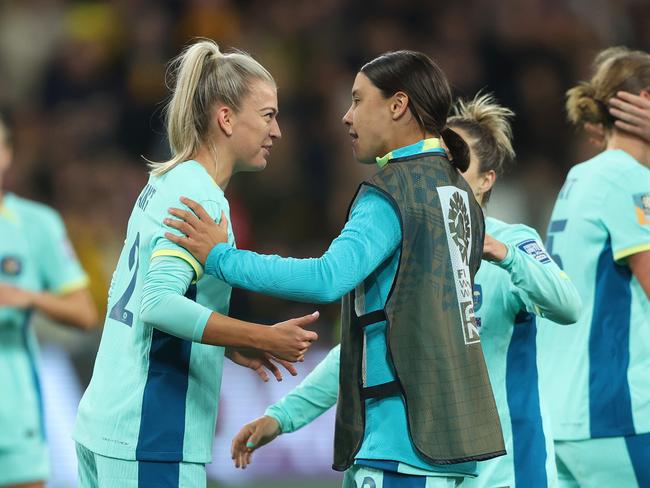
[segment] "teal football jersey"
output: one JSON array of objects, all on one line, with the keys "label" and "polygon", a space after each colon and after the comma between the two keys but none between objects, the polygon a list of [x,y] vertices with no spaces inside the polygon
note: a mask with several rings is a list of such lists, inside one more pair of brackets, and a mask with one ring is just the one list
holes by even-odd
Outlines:
[{"label": "teal football jersey", "polygon": [[[0,283],[32,291],[46,291],[58,294],[64,294],[87,286],[87,278],[80,265],[69,242],[61,218],[52,208],[7,193],[0,206]],[[19,448],[23,444],[45,436],[38,369],[38,347],[35,335],[30,324],[31,311],[0,306],[0,449]]]},{"label": "teal football jersey", "polygon": [[630,255],[650,249],[650,168],[644,166],[622,150],[608,150],[572,168],[557,199],[548,229],[547,246],[554,259],[571,278],[579,291],[585,307],[575,327],[545,327],[540,335],[540,344],[543,361],[542,384],[553,419],[553,433],[556,440],[577,440],[591,438],[623,436],[650,432],[650,302],[625,261]]},{"label": "teal football jersey", "polygon": [[[511,273],[497,265],[484,260],[475,278],[474,293],[474,308],[484,354],[501,422],[507,454],[494,459],[478,463],[478,478],[463,481],[470,487],[517,486],[555,486],[557,479],[549,416],[540,398],[538,384],[537,349],[537,324],[540,312],[539,308],[524,291],[512,282],[520,271],[514,268]],[[524,225],[510,225],[488,217],[486,221],[486,233],[507,245],[510,252],[520,253],[528,266],[542,266],[546,272],[557,275],[558,281],[563,279],[561,270],[550,260],[536,231]],[[561,290],[548,288],[543,294],[550,297],[558,296]]]},{"label": "teal football jersey", "polygon": [[[185,161],[161,177],[151,176],[136,202],[129,220],[125,243],[112,279],[104,328],[92,378],[80,404],[74,434],[75,440],[93,452],[105,456],[129,460],[210,463],[216,419],[224,353],[224,348],[189,341],[164,332],[139,319],[144,278],[152,260],[159,256],[174,256],[187,262],[195,271],[196,283],[189,287],[186,297],[211,310],[227,315],[231,289],[229,285],[211,276],[204,275],[201,265],[186,251],[165,238],[164,233],[172,230],[162,224],[170,207],[184,207],[178,199],[183,195],[201,203],[213,219],[220,220],[222,210],[229,217],[229,206],[222,191],[197,161]],[[234,246],[234,237],[229,226],[229,242]]]}]

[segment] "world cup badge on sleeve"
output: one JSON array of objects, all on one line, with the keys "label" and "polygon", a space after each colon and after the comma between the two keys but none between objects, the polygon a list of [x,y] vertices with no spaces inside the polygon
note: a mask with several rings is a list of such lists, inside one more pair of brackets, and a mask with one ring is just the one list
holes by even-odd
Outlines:
[{"label": "world cup badge on sleeve", "polygon": [[633,198],[638,222],[642,225],[646,225],[650,224],[650,193],[641,193],[633,195]]}]

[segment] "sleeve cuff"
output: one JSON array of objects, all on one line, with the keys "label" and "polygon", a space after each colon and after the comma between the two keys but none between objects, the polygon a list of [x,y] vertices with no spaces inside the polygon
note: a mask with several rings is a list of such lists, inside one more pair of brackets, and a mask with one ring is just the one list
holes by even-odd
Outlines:
[{"label": "sleeve cuff", "polygon": [[287,414],[276,404],[275,404],[268,407],[265,412],[264,415],[268,416],[275,419],[279,424],[281,433],[289,433],[293,431],[291,428],[291,420]]},{"label": "sleeve cuff", "polygon": [[641,245],[633,246],[629,247],[616,252],[614,255],[614,261],[620,261],[628,257],[641,252],[645,251],[650,250],[650,243],[646,243]]},{"label": "sleeve cuff", "polygon": [[167,256],[176,257],[182,259],[188,263],[193,268],[196,277],[196,281],[200,280],[203,275],[203,269],[198,261],[190,254],[186,252],[178,250],[168,249],[162,249],[153,252],[151,259],[161,256]]},{"label": "sleeve cuff", "polygon": [[88,287],[89,283],[89,280],[87,276],[84,276],[78,279],[64,284],[56,289],[55,293],[58,295],[65,295]]},{"label": "sleeve cuff", "polygon": [[220,261],[223,255],[231,249],[232,249],[232,245],[225,243],[220,243],[213,247],[208,256],[206,260],[205,269],[206,273],[216,277],[223,281],[225,281],[221,272],[220,265]]},{"label": "sleeve cuff", "polygon": [[203,334],[208,321],[212,313],[213,312],[205,307],[200,317],[196,321],[194,328],[192,332],[192,336],[193,342],[201,343]]}]

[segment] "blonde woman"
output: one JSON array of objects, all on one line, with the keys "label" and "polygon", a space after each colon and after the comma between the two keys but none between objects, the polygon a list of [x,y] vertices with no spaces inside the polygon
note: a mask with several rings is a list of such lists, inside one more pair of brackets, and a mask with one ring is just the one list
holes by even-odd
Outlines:
[{"label": "blonde woman", "polygon": [[[190,194],[204,205],[212,219],[219,220],[230,212],[223,192],[234,173],[258,170],[264,169],[273,142],[281,136],[277,120],[277,90],[271,75],[257,61],[240,52],[222,54],[215,43],[205,39],[187,48],[173,63],[177,82],[167,111],[168,133],[173,155],[169,161],[151,164],[151,178],[136,201],[128,225],[125,242],[111,285],[105,326],[91,382],[82,399],[74,432],[79,462],[80,487],[129,486],[201,487],[206,485],[205,464],[210,462],[217,412],[224,348],[247,347],[267,352],[251,354],[229,349],[232,360],[259,371],[266,367],[279,377],[279,370],[269,360],[268,353],[290,362],[301,359],[317,335],[301,328],[317,319],[317,313],[268,327],[227,318],[231,287],[221,280],[203,274],[202,266],[188,253],[163,237],[166,230],[160,223],[169,206],[177,204],[180,196]],[[234,245],[232,229],[228,227],[228,241]]]},{"label": "blonde woman", "polygon": [[569,120],[580,128],[587,123],[604,126],[607,147],[595,157],[574,167],[569,173],[556,201],[548,231],[547,246],[556,261],[573,280],[585,305],[575,328],[540,328],[543,390],[551,412],[561,486],[650,486],[650,334],[650,142],[637,131],[631,131],[608,111],[608,102],[622,91],[650,100],[650,57],[648,53],[621,48],[611,48],[600,53],[595,60],[593,77],[568,91],[566,104]]}]

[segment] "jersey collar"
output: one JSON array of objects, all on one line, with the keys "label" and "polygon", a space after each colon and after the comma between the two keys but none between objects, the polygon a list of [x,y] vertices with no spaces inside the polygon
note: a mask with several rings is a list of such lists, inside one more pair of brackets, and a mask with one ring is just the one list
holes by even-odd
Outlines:
[{"label": "jersey collar", "polygon": [[410,156],[425,153],[444,153],[445,151],[441,146],[439,138],[429,138],[427,139],[423,139],[413,144],[396,149],[388,153],[382,157],[377,157],[376,161],[379,167],[382,168],[392,159]]}]

